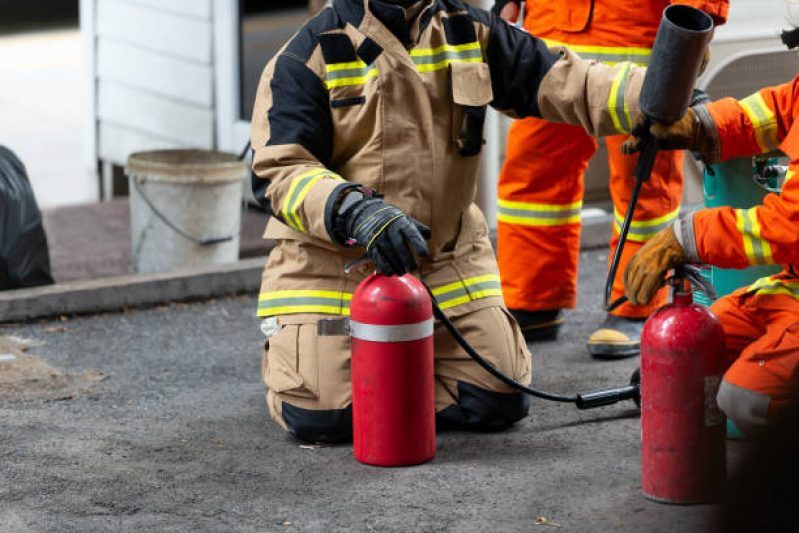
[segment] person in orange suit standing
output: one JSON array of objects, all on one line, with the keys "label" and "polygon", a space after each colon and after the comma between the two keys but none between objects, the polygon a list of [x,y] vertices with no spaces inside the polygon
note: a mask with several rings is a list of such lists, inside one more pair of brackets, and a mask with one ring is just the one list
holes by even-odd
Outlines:
[{"label": "person in orange suit standing", "polygon": [[[646,304],[654,295],[668,270],[680,264],[701,262],[723,268],[745,268],[753,265],[778,264],[785,268],[779,275],[763,278],[715,302],[712,308],[725,330],[729,366],[718,392],[718,403],[727,416],[746,434],[757,435],[785,411],[799,402],[799,178],[795,177],[799,169],[799,79],[798,75],[793,81],[776,87],[765,88],[739,101],[727,98],[690,109],[684,118],[671,126],[657,125],[649,127],[643,121],[634,128],[635,137],[624,144],[624,151],[636,152],[642,143],[641,135],[649,129],[662,149],[688,149],[699,153],[710,162],[771,152],[778,148],[791,159],[780,193],[769,194],[761,205],[748,209],[721,207],[683,214],[673,226],[659,233],[635,254],[624,273],[627,295],[632,304]],[[784,7],[786,22],[782,40],[791,48],[799,46],[799,0],[785,0]]]},{"label": "person in orange suit standing", "polygon": [[[514,121],[509,133],[505,163],[500,174],[498,190],[498,259],[505,302],[520,325],[528,341],[555,339],[564,320],[563,309],[575,308],[581,223],[580,218],[584,188],[583,177],[589,160],[597,149],[597,142],[578,126],[550,123],[535,117]],[[640,2],[604,0],[529,0],[523,27],[552,46],[565,45],[585,59],[594,59],[608,64],[647,65],[664,8],[673,3],[687,4],[703,10],[718,24],[726,22],[728,0],[647,0]],[[683,153],[667,152],[658,155],[651,179],[642,192],[620,264],[620,272],[634,252],[659,231],[669,226],[679,214],[683,182]],[[607,316],[604,322],[588,339],[588,351],[596,358],[611,359],[638,355],[640,347],[640,335],[644,320],[658,307],[665,303],[665,293],[661,293],[645,306],[623,305]],[[610,246],[614,249],[632,191],[637,157],[622,156],[620,148],[632,126],[632,119],[626,109],[613,117],[619,136],[606,137],[610,166],[610,190],[614,207],[614,230]],[[513,23],[519,9],[518,1],[497,0],[493,11]],[[618,279],[612,290],[614,299],[623,294],[622,280]],[[609,98],[625,93],[622,78]]]}]

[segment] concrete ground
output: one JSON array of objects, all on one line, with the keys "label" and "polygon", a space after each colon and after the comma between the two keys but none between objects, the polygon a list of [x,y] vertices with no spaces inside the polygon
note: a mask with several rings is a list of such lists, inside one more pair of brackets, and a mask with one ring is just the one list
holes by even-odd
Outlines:
[{"label": "concrete ground", "polygon": [[[5,352],[30,362],[27,392],[5,388],[0,366],[0,436],[0,523],[4,532],[211,531],[262,532],[521,531],[707,532],[714,509],[709,506],[667,506],[646,501],[640,494],[640,424],[632,403],[582,413],[569,406],[534,401],[532,416],[507,433],[489,434],[454,432],[439,434],[436,460],[418,467],[389,469],[364,466],[354,460],[351,446],[309,447],[286,436],[267,416],[260,374],[262,337],[254,314],[256,298],[245,296],[193,304],[179,304],[129,312],[0,327],[0,337],[12,336],[18,348],[0,348],[0,360]],[[600,299],[606,252],[589,249],[581,255],[580,309],[570,313],[562,340],[533,346],[534,382],[555,391],[572,392],[626,383],[637,361],[598,362],[587,357],[583,340],[601,319]],[[738,457],[744,445],[730,442],[731,461]]]}]

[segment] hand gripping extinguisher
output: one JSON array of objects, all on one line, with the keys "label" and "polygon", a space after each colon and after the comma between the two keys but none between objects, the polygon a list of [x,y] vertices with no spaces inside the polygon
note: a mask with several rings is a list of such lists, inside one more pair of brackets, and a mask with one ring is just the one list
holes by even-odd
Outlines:
[{"label": "hand gripping extinguisher", "polygon": [[685,504],[716,501],[726,481],[726,420],[715,401],[725,365],[724,359],[725,343],[723,328],[714,314],[706,307],[693,303],[691,281],[712,299],[714,291],[693,266],[677,267],[668,283],[671,287],[671,303],[656,311],[645,324],[641,339],[642,490],[646,498],[662,502]]},{"label": "hand gripping extinguisher", "polygon": [[354,456],[362,463],[384,466],[400,466],[417,464],[431,460],[436,455],[433,338],[433,316],[431,300],[424,286],[414,276],[391,277],[371,275],[359,285],[352,299],[350,321]]}]

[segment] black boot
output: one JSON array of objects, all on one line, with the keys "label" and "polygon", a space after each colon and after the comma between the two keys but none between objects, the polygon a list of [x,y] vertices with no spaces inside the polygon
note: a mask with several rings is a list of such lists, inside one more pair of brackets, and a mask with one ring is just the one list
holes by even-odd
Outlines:
[{"label": "black boot", "polygon": [[510,313],[516,320],[520,327],[526,342],[536,342],[547,341],[556,339],[561,326],[564,322],[561,309],[552,310],[530,311],[509,309]]}]

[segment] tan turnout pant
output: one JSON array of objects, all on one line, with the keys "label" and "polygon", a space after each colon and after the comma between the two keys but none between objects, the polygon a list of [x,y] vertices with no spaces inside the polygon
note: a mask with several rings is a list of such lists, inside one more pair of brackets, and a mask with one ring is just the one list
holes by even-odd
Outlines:
[{"label": "tan turnout pant", "polygon": [[[271,417],[286,430],[305,440],[340,440],[348,437],[351,431],[348,415],[351,402],[350,342],[347,336],[318,336],[317,323],[321,315],[297,315],[279,316],[280,330],[268,339],[264,353],[262,375],[268,390],[267,401]],[[490,375],[473,361],[440,324],[436,323],[434,337],[436,411],[440,421],[477,429],[499,429],[510,425],[526,415],[529,408],[527,399]],[[490,362],[511,377],[526,384],[530,382],[530,356],[518,326],[504,307],[494,306],[479,309],[452,319],[455,324],[471,345]]]}]

